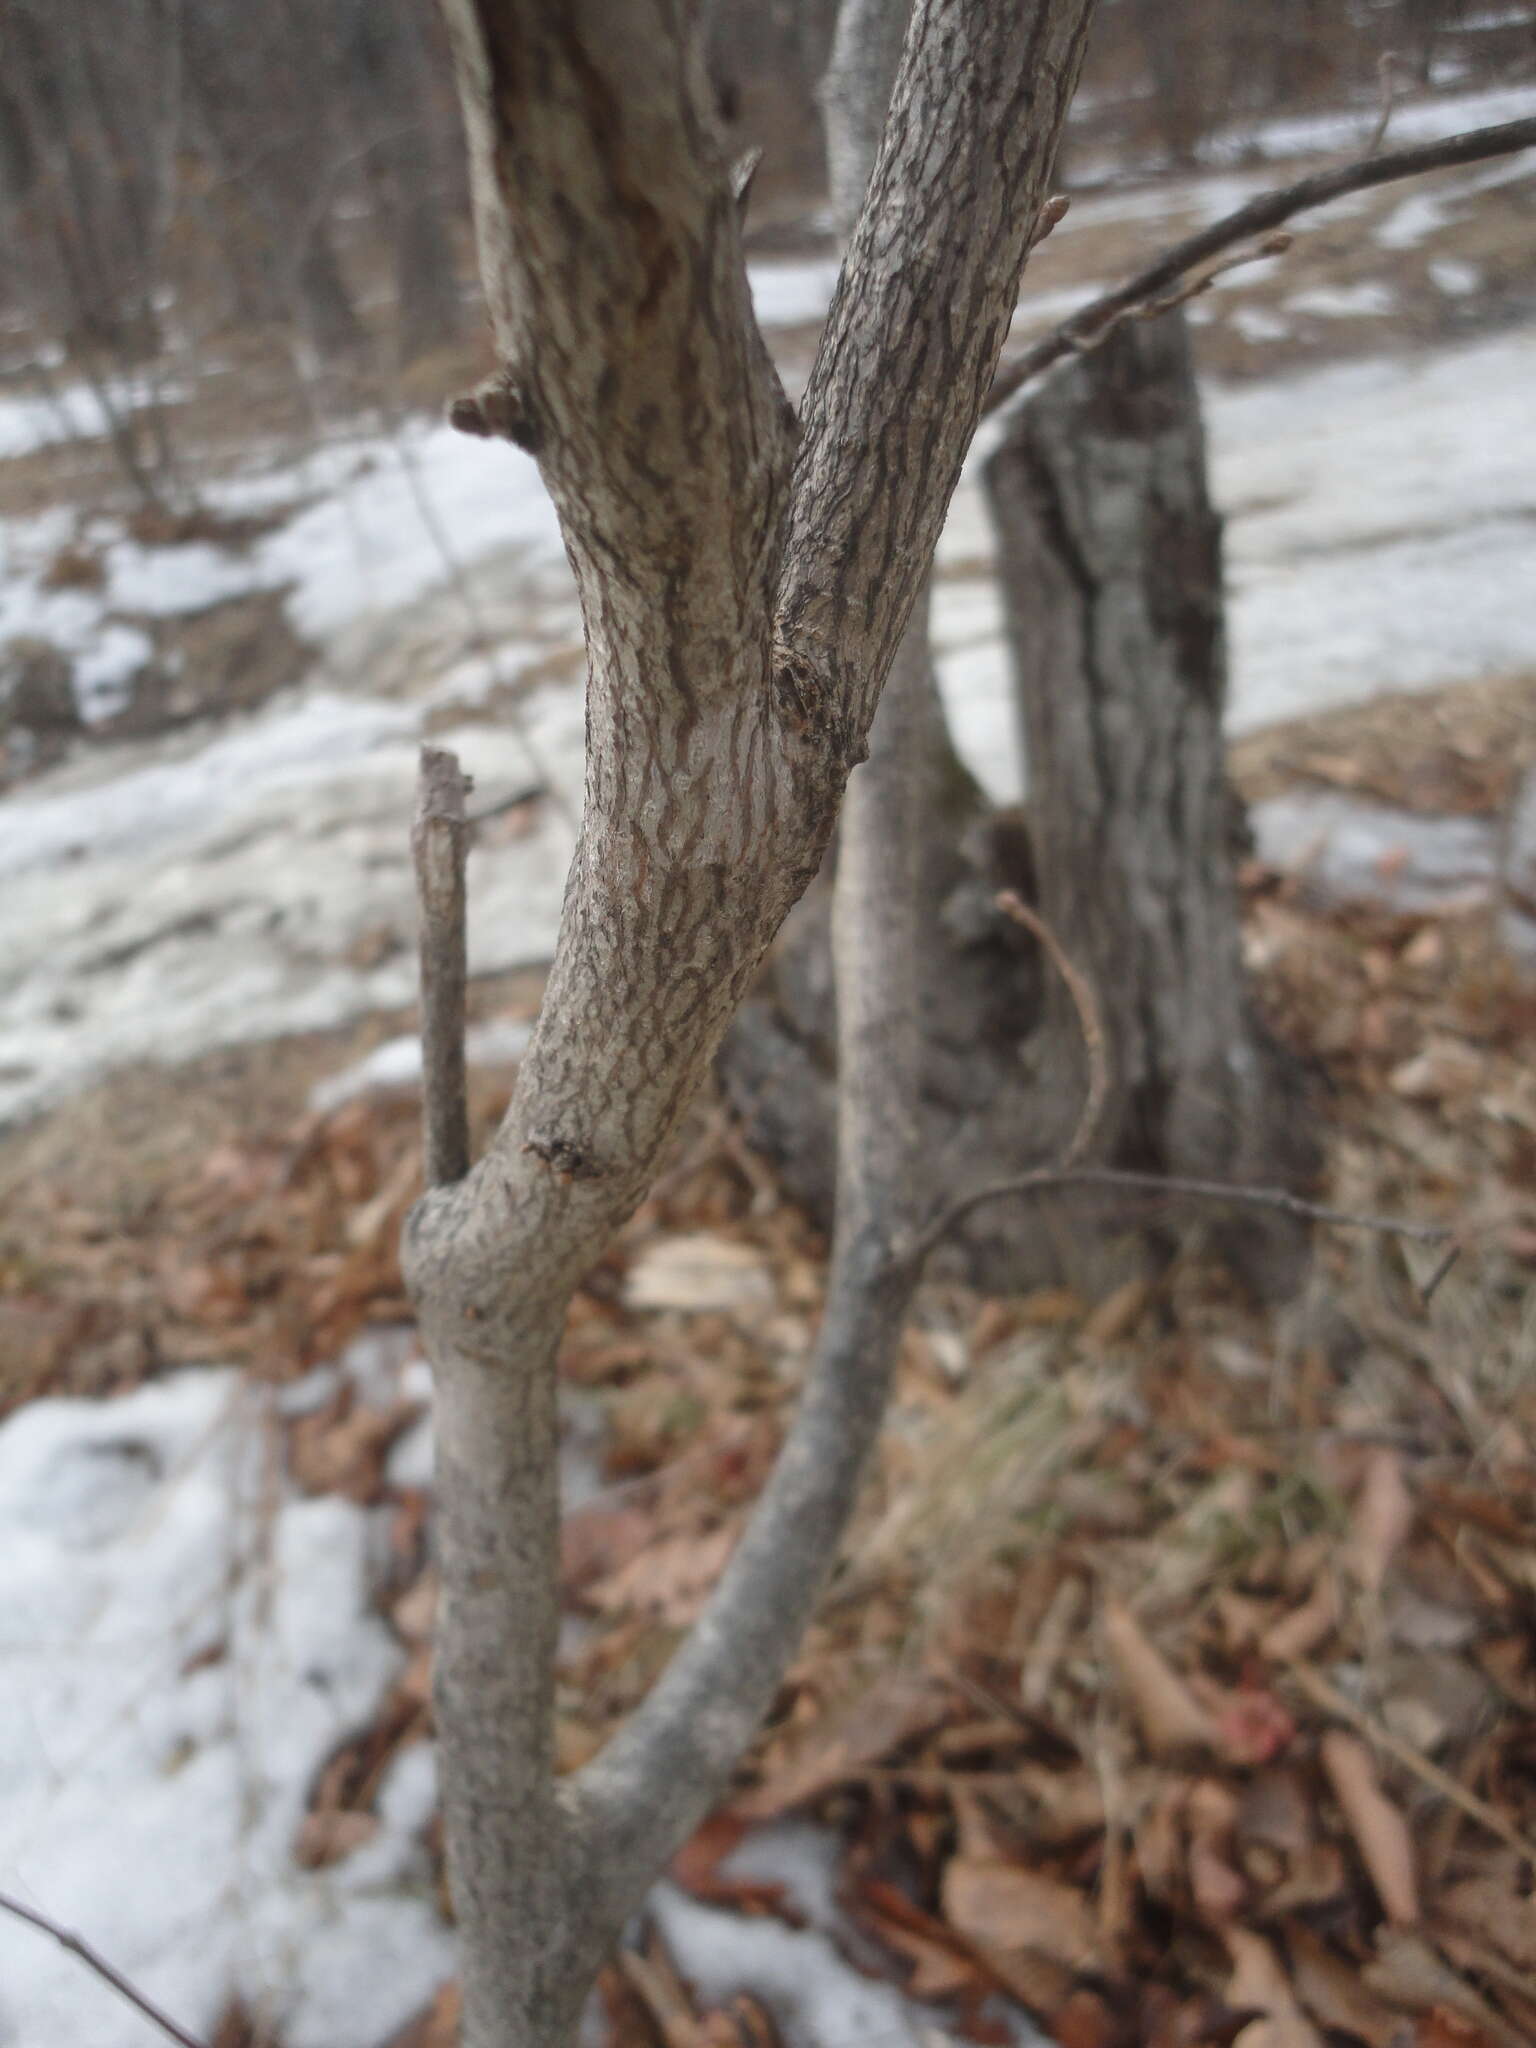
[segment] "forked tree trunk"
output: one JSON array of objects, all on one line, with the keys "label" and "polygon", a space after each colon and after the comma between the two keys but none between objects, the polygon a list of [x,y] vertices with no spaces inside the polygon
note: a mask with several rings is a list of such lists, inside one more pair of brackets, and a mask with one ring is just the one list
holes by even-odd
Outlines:
[{"label": "forked tree trunk", "polygon": [[[1209,499],[1203,431],[1186,324],[1180,312],[1121,324],[1104,344],[1058,374],[1026,408],[986,467],[1029,780],[1029,820],[1039,910],[1094,991],[1103,1030],[1109,1082],[1091,1153],[1098,1161],[1178,1175],[1263,1182],[1304,1180],[1317,1161],[1296,1069],[1257,1019],[1242,962],[1233,864],[1241,816],[1226,776],[1223,722],[1226,694],[1220,523]],[[1089,1070],[1083,1028],[1066,986],[1051,976],[1031,1060],[1066,1118],[1085,1097]],[[1287,1285],[1303,1238],[1290,1223],[1250,1213],[1221,1220],[1224,1241],[1266,1287]]]},{"label": "forked tree trunk", "polygon": [[[831,1566],[879,1420],[916,1264],[911,1245],[903,1018],[867,932],[841,923],[856,1077],[841,1103],[843,1189],[826,1309],[788,1440],[723,1577],[645,1702],[595,1760],[555,1781],[553,1656],[559,1613],[557,1358],[570,1295],[647,1188],[771,940],[820,865],[849,770],[864,756],[880,693],[901,643],[998,358],[1085,42],[1092,0],[919,0],[875,172],[796,422],[751,317],[736,202],[715,133],[693,12],[662,0],[447,0],[501,377],[455,416],[534,450],[558,512],[582,601],[588,650],[586,798],[544,1007],[501,1130],[469,1174],[433,1187],[408,1220],[402,1258],[436,1379],[440,1572],[435,1688],[448,1863],[461,1944],[465,2048],[567,2048],[582,1993],[653,1879],[723,1789],[775,1693]],[[896,806],[861,802],[851,839],[877,875]]]}]

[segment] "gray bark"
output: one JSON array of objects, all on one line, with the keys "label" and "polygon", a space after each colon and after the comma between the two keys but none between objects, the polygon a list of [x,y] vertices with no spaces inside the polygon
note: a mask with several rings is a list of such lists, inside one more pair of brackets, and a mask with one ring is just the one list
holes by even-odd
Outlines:
[{"label": "gray bark", "polygon": [[558,1789],[552,1763],[552,1656],[558,1620],[555,1359],[570,1293],[639,1198],[785,913],[818,869],[848,772],[861,755],[994,370],[1085,37],[1091,0],[1042,0],[1001,10],[922,0],[870,189],[808,389],[798,438],[750,313],[737,220],[700,57],[668,0],[446,0],[470,145],[481,261],[504,369],[495,419],[536,454],[560,514],[583,605],[589,647],[587,800],[544,1008],[501,1133],[468,1177],[428,1194],[408,1224],[404,1258],[439,1383],[441,1577],[437,1699],[450,1872],[461,1935],[468,2048],[565,2043],[586,1985],[652,1876],[719,1792],[772,1696],[848,1514],[908,1284],[883,1228],[852,1193],[805,1405],[746,1537],[696,1630],[625,1735]]},{"label": "gray bark", "polygon": [[[915,911],[910,928],[914,998],[920,1025],[912,1105],[929,1174],[941,1160],[933,1191],[953,1195],[983,1166],[1002,1172],[1012,1155],[944,1154],[958,1119],[996,1109],[1020,1080],[1015,1046],[1037,982],[1027,949],[991,906],[995,886],[1028,880],[1016,867],[990,873],[991,840],[985,829],[987,800],[954,751],[927,648],[927,587],[908,632],[922,637],[905,655],[910,672],[900,727],[918,797],[907,821]],[[755,1146],[777,1162],[789,1190],[829,1226],[835,1212],[838,1075],[846,1071],[837,1046],[831,877],[826,875],[795,911],[760,987],[738,1014],[720,1058],[720,1077]],[[844,0],[821,90],[834,217],[845,235],[854,227],[884,123],[908,12],[907,0]],[[978,1278],[1005,1285],[1015,1276],[1012,1262],[971,1262]],[[991,1234],[991,1219],[979,1218],[966,1234],[969,1243]]]},{"label": "gray bark", "polygon": [[[1242,966],[1234,880],[1235,803],[1225,775],[1223,723],[1226,689],[1219,521],[1208,498],[1202,428],[1185,323],[1177,311],[1152,322],[1130,322],[1036,394],[987,466],[1030,780],[1028,814],[1040,912],[1096,992],[1109,1060],[1109,1091],[1090,1157],[1116,1165],[1238,1181],[1295,1181],[1316,1163],[1294,1073],[1256,1018]],[[1057,1104],[1063,1142],[1088,1084],[1083,1031],[1067,990],[1052,977],[1030,1062],[1050,1082],[1043,1101]],[[1222,1224],[1225,1237],[1263,1283],[1283,1289],[1292,1279],[1301,1238],[1286,1221],[1248,1217]]]}]

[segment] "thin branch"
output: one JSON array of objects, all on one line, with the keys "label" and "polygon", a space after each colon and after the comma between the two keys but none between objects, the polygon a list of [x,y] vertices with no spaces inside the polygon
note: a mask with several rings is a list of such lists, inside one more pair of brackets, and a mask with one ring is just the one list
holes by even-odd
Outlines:
[{"label": "thin branch", "polygon": [[1500,1812],[1353,1703],[1304,1659],[1285,1660],[1285,1670],[1310,1700],[1324,1711],[1354,1728],[1374,1746],[1390,1756],[1531,1863],[1536,1866],[1536,1845]]},{"label": "thin branch", "polygon": [[1192,270],[1236,244],[1275,229],[1294,216],[1352,192],[1437,170],[1473,163],[1536,146],[1536,117],[1472,130],[1443,140],[1360,159],[1313,175],[1259,197],[1165,251],[1126,282],[1095,299],[1000,369],[986,398],[985,413],[996,413],[1026,384],[1056,362],[1102,340],[1109,327],[1174,286]]},{"label": "thin branch", "polygon": [[79,1935],[65,1928],[46,1915],[5,1893],[0,1892],[0,1909],[10,1913],[47,1935],[80,1960],[182,2048],[205,2048],[200,2040],[180,2026],[124,1976]]},{"label": "thin branch", "polygon": [[[1295,239],[1286,231],[1277,231],[1249,248],[1240,249],[1212,264],[1208,270],[1188,278],[1176,288],[1135,308],[1123,318],[1152,319],[1187,303],[1211,289],[1220,278],[1241,267],[1287,253]],[[1121,322],[1117,320],[1110,323],[1090,340],[1079,345],[1080,354],[1096,348],[1114,332]]]},{"label": "thin branch", "polygon": [[417,810],[411,837],[418,898],[425,1168],[429,1188],[462,1180],[470,1164],[465,1055],[466,943],[465,872],[467,853],[466,792],[470,785],[452,751],[423,746],[421,753]]},{"label": "thin branch", "polygon": [[1375,158],[1382,146],[1395,106],[1398,82],[1396,53],[1389,50],[1381,54],[1378,64],[1379,94],[1379,114],[1364,155],[1368,159]]},{"label": "thin branch", "polygon": [[[933,552],[996,366],[1031,240],[1046,206],[1057,137],[1075,86],[1092,10],[1083,0],[1030,0],[1028,5],[976,6],[969,0],[917,0],[882,140],[805,393],[776,624],[779,691],[808,730],[824,726],[858,751]],[[921,237],[907,237],[902,224],[921,221]]]},{"label": "thin branch", "polygon": [[1061,1170],[1072,1168],[1084,1158],[1098,1128],[1108,1093],[1110,1078],[1106,1041],[1097,997],[1085,975],[1066,954],[1054,932],[1013,890],[999,892],[996,905],[1011,919],[1029,930],[1047,953],[1068,990],[1077,1012],[1089,1066],[1089,1087],[1077,1126],[1059,1165]]},{"label": "thin branch", "polygon": [[1052,1167],[1038,1169],[978,1188],[957,1199],[931,1223],[905,1251],[906,1258],[921,1267],[936,1246],[976,1207],[1006,1197],[1035,1195],[1073,1188],[1108,1189],[1272,1209],[1304,1220],[1424,1242],[1445,1243],[1456,1235],[1452,1227],[1339,1209],[1307,1201],[1287,1190],[1105,1167]]}]

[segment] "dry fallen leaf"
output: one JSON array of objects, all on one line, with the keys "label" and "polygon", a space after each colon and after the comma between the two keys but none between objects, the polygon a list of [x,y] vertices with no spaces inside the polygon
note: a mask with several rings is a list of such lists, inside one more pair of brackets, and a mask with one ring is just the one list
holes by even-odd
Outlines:
[{"label": "dry fallen leaf", "polygon": [[1352,1574],[1366,1592],[1379,1595],[1393,1557],[1411,1530],[1415,1508],[1405,1482],[1400,1454],[1388,1448],[1374,1448],[1366,1459],[1344,1558]]},{"label": "dry fallen leaf", "polygon": [[1310,1655],[1327,1637],[1335,1625],[1338,1611],[1337,1595],[1332,1575],[1325,1570],[1319,1576],[1305,1602],[1272,1625],[1262,1636],[1259,1647],[1262,1655],[1272,1662],[1285,1662]]},{"label": "dry fallen leaf", "polygon": [[634,1310],[674,1309],[688,1312],[761,1310],[774,1305],[774,1281],[766,1259],[757,1246],[709,1233],[700,1232],[656,1238],[631,1263],[625,1285],[625,1303]]},{"label": "dry fallen leaf", "polygon": [[1237,2037],[1238,2048],[1323,2048],[1322,2039],[1297,2002],[1287,1976],[1271,1944],[1251,1931],[1233,1928],[1224,1934],[1232,1969],[1224,1995],[1228,2005],[1236,2009],[1258,2009],[1265,2017],[1251,2022]]},{"label": "dry fallen leaf", "polygon": [[1177,1676],[1150,1641],[1127,1607],[1111,1594],[1103,1602],[1102,1627],[1107,1651],[1133,1708],[1150,1751],[1156,1756],[1173,1756],[1217,1746],[1214,1725],[1183,1680]]},{"label": "dry fallen leaf", "polygon": [[1435,1901],[1436,1915],[1489,1941],[1519,1967],[1536,1973],[1536,1894],[1523,1895],[1511,1884],[1488,1878],[1472,1878],[1443,1889]]},{"label": "dry fallen leaf", "polygon": [[294,1859],[301,1869],[312,1870],[329,1867],[341,1861],[378,1833],[379,1821],[374,1814],[354,1810],[330,1809],[307,1814],[300,1826],[294,1848]]},{"label": "dry fallen leaf", "polygon": [[1371,2048],[1408,2048],[1413,2033],[1412,2024],[1362,1985],[1358,1962],[1337,1953],[1309,1928],[1293,1924],[1286,1928],[1285,1941],[1295,1991],[1313,2018],[1329,2031],[1357,2037]]},{"label": "dry fallen leaf", "polygon": [[1401,1814],[1380,1790],[1370,1750],[1360,1739],[1336,1729],[1325,1735],[1320,1746],[1321,1760],[1338,1804],[1388,1920],[1399,1927],[1413,1924],[1420,1915],[1410,1833]]},{"label": "dry fallen leaf", "polygon": [[947,1863],[941,1888],[945,1917],[962,1936],[988,1950],[1039,1953],[1071,1970],[1098,1970],[1109,1966],[1095,1917],[1083,1892],[1061,1880],[999,1860],[956,1858]]},{"label": "dry fallen leaf", "polygon": [[1362,1968],[1362,1981],[1382,1998],[1411,2012],[1428,2013],[1443,2007],[1485,2030],[1500,2048],[1531,2048],[1527,2036],[1502,2022],[1484,1998],[1449,1967],[1424,1938],[1410,1929],[1383,1928],[1377,1936],[1377,1956]]}]

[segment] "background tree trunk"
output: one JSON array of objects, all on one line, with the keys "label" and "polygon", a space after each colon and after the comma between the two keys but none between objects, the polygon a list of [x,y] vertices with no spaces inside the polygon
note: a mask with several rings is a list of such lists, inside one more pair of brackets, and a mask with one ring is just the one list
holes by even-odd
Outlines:
[{"label": "background tree trunk", "polygon": [[[921,857],[922,1150],[935,1199],[1052,1161],[1070,1141],[1089,1085],[1082,1028],[1069,994],[1031,938],[995,909],[999,887],[1033,900],[1098,994],[1112,1075],[1092,1155],[1099,1163],[1227,1179],[1304,1182],[1316,1162],[1297,1075],[1255,1018],[1242,967],[1233,868],[1241,822],[1225,776],[1222,724],[1226,684],[1219,523],[1209,502],[1202,426],[1184,322],[1176,315],[1123,325],[1106,345],[1051,379],[1024,409],[988,471],[1032,795],[1025,810],[992,811],[953,754],[935,692],[923,705],[927,826]],[[821,1218],[831,1215],[835,1065],[825,889],[801,905],[721,1056],[722,1079],[754,1142],[778,1163],[791,1192]],[[1054,1204],[980,1209],[957,1231],[953,1255],[979,1285],[1015,1289],[1064,1278],[1091,1288],[1106,1285],[1145,1244],[1145,1209],[1077,1192]],[[1248,1213],[1218,1223],[1223,1248],[1265,1293],[1293,1284],[1306,1238],[1284,1218]]]},{"label": "background tree trunk", "polygon": [[[1303,1181],[1317,1163],[1295,1072],[1256,1017],[1243,969],[1233,870],[1241,817],[1225,773],[1223,718],[1226,696],[1220,525],[1208,496],[1204,439],[1186,324],[1178,310],[1151,322],[1130,321],[1043,388],[986,466],[1030,782],[1029,821],[1040,912],[1096,993],[1110,1078],[1091,1154],[1098,1161],[1152,1171],[1246,1181]],[[1054,1147],[1066,1143],[1089,1081],[1083,1030],[1068,990],[1050,976],[1029,1058],[1044,1081],[1041,1122],[1055,1121]],[[1267,1286],[1289,1284],[1305,1238],[1287,1219],[1247,1214],[1220,1220],[1225,1245]]]}]

